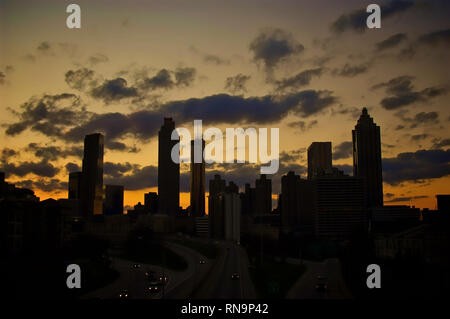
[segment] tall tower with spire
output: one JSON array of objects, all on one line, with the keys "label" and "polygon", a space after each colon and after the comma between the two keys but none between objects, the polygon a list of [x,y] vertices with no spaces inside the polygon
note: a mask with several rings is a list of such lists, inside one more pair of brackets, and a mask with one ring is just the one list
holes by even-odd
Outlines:
[{"label": "tall tower with spire", "polygon": [[354,176],[360,177],[364,178],[365,190],[367,197],[367,203],[369,207],[378,207],[383,206],[382,166],[381,153],[381,148],[380,127],[376,125],[368,113],[367,108],[364,107],[361,115],[352,133],[353,147],[353,172]]}]

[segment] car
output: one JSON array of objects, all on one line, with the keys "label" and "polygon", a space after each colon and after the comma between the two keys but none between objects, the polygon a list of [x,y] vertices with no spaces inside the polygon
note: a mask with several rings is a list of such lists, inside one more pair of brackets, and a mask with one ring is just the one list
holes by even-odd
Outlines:
[{"label": "car", "polygon": [[166,284],[168,280],[167,276],[163,274],[161,274],[158,279],[159,280],[159,284]]},{"label": "car", "polygon": [[205,264],[206,263],[205,260],[201,260],[200,259],[199,264]]},{"label": "car", "polygon": [[124,289],[122,289],[119,293],[119,298],[122,299],[127,299],[129,298],[129,294],[128,290]]},{"label": "car", "polygon": [[240,275],[236,273],[234,273],[231,275],[231,279],[234,280],[239,280],[240,279]]},{"label": "car", "polygon": [[135,263],[135,265],[134,263],[132,267],[135,268],[141,268],[141,264]]},{"label": "car", "polygon": [[160,291],[160,287],[157,285],[150,285],[148,288],[148,292],[151,293],[158,293]]}]

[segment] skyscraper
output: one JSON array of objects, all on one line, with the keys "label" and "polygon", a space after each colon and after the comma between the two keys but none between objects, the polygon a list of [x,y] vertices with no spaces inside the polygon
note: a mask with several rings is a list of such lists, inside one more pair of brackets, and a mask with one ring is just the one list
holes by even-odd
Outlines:
[{"label": "skyscraper", "polygon": [[82,172],[73,172],[69,173],[69,181],[68,198],[71,199],[80,199],[82,188]]},{"label": "skyscraper", "polygon": [[308,179],[310,180],[316,177],[322,173],[327,170],[331,170],[332,164],[331,142],[313,142],[308,148]]},{"label": "skyscraper", "polygon": [[[191,215],[198,217],[205,215],[205,164],[203,156],[203,152],[205,147],[205,142],[203,139],[197,141],[197,146],[194,140],[191,141],[191,170],[190,189],[190,193]],[[195,163],[194,160],[195,148],[197,147],[201,147],[201,163]]]},{"label": "skyscraper", "polygon": [[221,179],[220,175],[216,174],[213,179],[209,180],[209,192],[208,209],[209,225],[210,237],[218,239],[224,239],[224,221],[223,202],[222,198],[224,193],[226,189],[226,180]]},{"label": "skyscraper", "polygon": [[314,189],[314,200],[315,232],[317,237],[345,238],[360,231],[367,231],[367,213],[364,181],[362,178],[333,173],[330,175],[325,175],[317,177],[312,181]]},{"label": "skyscraper", "polygon": [[282,176],[281,183],[281,211],[280,209],[282,231],[286,233],[293,231],[300,231],[304,233],[308,232],[312,232],[313,222],[314,224],[313,215],[313,200],[314,198],[312,181],[303,179],[299,175],[295,175],[294,171],[289,171],[287,175]]},{"label": "skyscraper", "polygon": [[103,206],[103,211],[104,215],[119,215],[123,214],[124,191],[124,187],[121,185],[105,185],[105,196]]},{"label": "skyscraper", "polygon": [[375,124],[373,120],[368,114],[367,109],[363,108],[362,113],[352,133],[353,147],[353,170],[354,176],[363,178],[366,186],[367,205],[370,207],[378,207],[383,206],[382,166],[381,153],[380,127]]},{"label": "skyscraper", "polygon": [[80,200],[81,198],[81,205],[82,215],[86,217],[102,214],[103,210],[102,206],[103,202],[103,166],[104,144],[104,139],[103,135],[99,133],[86,135],[84,142],[84,155],[82,163],[82,186]]},{"label": "skyscraper", "polygon": [[266,175],[262,174],[259,179],[257,179],[255,183],[256,213],[258,215],[266,215],[271,213],[272,209],[272,187],[271,180],[266,178]]},{"label": "skyscraper", "polygon": [[175,122],[170,118],[164,118],[164,122],[159,132],[158,157],[158,209],[160,213],[173,215],[176,214],[179,209],[180,165],[172,160],[171,153],[172,149],[178,142],[178,140],[172,140],[171,135],[175,127]]}]

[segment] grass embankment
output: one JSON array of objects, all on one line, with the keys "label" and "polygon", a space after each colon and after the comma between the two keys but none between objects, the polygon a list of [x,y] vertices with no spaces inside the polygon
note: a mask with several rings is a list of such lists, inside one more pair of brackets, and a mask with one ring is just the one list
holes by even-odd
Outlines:
[{"label": "grass embankment", "polygon": [[305,271],[306,267],[303,265],[296,265],[283,262],[279,262],[272,259],[264,258],[262,264],[259,260],[256,264],[249,267],[250,276],[253,282],[259,298],[284,298],[290,289]]}]

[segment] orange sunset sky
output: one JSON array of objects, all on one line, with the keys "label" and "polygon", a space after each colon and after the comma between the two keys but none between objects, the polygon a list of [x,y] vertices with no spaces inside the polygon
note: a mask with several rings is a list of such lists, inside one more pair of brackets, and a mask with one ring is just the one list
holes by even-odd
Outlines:
[{"label": "orange sunset sky", "polygon": [[[96,1],[75,1],[81,8],[82,29],[68,29],[65,23],[67,15],[65,1],[7,1],[0,2],[0,105],[1,171],[5,171],[7,181],[21,187],[32,188],[41,199],[67,197],[68,173],[81,167],[83,135],[101,131],[105,136],[104,183],[125,185],[125,206],[132,206],[144,200],[144,192],[157,191],[157,137],[164,115],[173,117],[177,126],[192,129],[194,119],[203,119],[203,127],[234,127],[279,127],[280,171],[272,177],[274,202],[280,190],[280,177],[291,170],[306,177],[306,148],[314,141],[332,141],[333,164],[348,173],[352,174],[351,133],[364,105],[381,129],[385,204],[402,204],[435,209],[435,194],[450,194],[450,108],[449,46],[450,42],[449,4],[445,1],[378,1],[382,8],[382,28],[370,30],[365,27],[366,1]],[[207,165],[207,180],[219,171],[227,181],[233,180],[242,188],[247,181],[253,185],[259,173],[259,165]],[[182,165],[180,202],[183,207],[189,206],[189,169]]]}]

